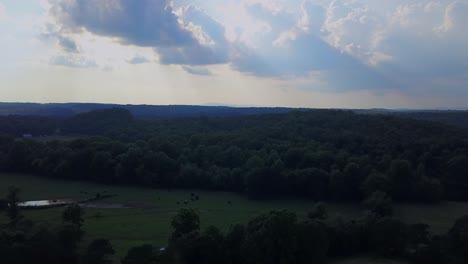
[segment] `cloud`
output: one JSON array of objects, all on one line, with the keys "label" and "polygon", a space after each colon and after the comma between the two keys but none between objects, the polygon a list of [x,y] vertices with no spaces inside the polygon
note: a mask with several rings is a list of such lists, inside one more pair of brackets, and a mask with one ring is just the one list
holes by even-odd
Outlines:
[{"label": "cloud", "polygon": [[272,34],[288,30],[295,25],[296,19],[293,15],[285,10],[278,9],[273,7],[270,7],[264,4],[260,3],[254,3],[246,6],[248,13],[254,17],[259,20],[266,21],[270,27],[270,31],[276,32]]},{"label": "cloud", "polygon": [[464,43],[468,42],[466,38],[468,35],[466,28],[465,28],[468,22],[468,18],[466,14],[468,13],[468,2],[456,1],[447,6],[444,13],[443,23],[436,29],[440,34],[441,37],[449,37],[458,38],[458,40],[464,42]]},{"label": "cloud", "polygon": [[116,37],[123,44],[152,47],[157,46],[179,46],[190,45],[196,42],[191,32],[182,27],[172,9],[166,0],[141,0],[137,1],[117,0],[102,0],[98,1],[86,0],[57,0],[51,9],[51,13],[59,22],[65,32],[78,32],[86,30],[97,35],[112,37]]},{"label": "cloud", "polygon": [[165,64],[198,65],[223,64],[229,62],[229,54],[230,44],[225,37],[225,28],[218,22],[208,15],[202,10],[194,6],[189,6],[180,10],[180,16],[185,22],[186,28],[190,29],[197,41],[195,44],[182,47],[159,47],[155,48],[160,57],[160,63]]},{"label": "cloud", "polygon": [[58,40],[60,46],[64,51],[74,53],[78,52],[78,48],[76,43],[75,42],[75,41],[70,38],[62,36],[57,36]]},{"label": "cloud", "polygon": [[112,0],[93,1],[89,0],[52,0],[56,3],[51,7],[49,13],[57,25],[53,29],[51,35],[59,35],[59,42],[65,51],[73,51],[72,43],[65,40],[71,40],[66,36],[78,35],[88,32],[98,36],[109,37],[115,39],[121,44],[152,48],[159,56],[159,63],[164,64],[198,65],[220,64],[229,62],[229,44],[224,35],[224,27],[201,10],[193,6],[186,7],[176,13],[173,9],[171,3],[165,0],[142,0],[138,1]]},{"label": "cloud", "polygon": [[6,8],[0,1],[0,20],[1,20],[7,17],[7,13]]},{"label": "cloud", "polygon": [[[57,40],[62,50],[69,53],[84,53],[86,47],[77,36],[87,34],[103,37],[116,44],[129,49],[139,47],[155,53],[159,63],[165,65],[182,65],[184,70],[192,74],[210,74],[206,66],[217,64],[227,64],[236,71],[264,79],[290,79],[312,75],[320,79],[320,85],[334,91],[397,89],[401,91],[441,91],[445,89],[460,90],[466,87],[466,77],[468,73],[468,33],[464,28],[468,21],[468,2],[460,0],[384,0],[380,1],[360,0],[291,0],[247,0],[205,3],[206,9],[195,6],[181,6],[188,1],[174,3],[164,0],[145,0],[137,1],[115,0],[54,0],[49,13],[54,20],[55,26],[52,31],[59,36]],[[147,62],[145,58],[134,58],[126,62],[135,64]],[[200,6],[202,1],[190,1]],[[133,51],[124,60],[137,53]]]},{"label": "cloud", "polygon": [[193,67],[187,66],[183,66],[183,69],[187,72],[194,75],[209,76],[213,75],[211,71],[210,72],[207,68]]},{"label": "cloud", "polygon": [[468,35],[464,29],[468,22],[468,18],[465,14],[468,10],[467,4],[457,1],[450,3],[446,0],[439,9],[428,8],[428,4],[423,2],[410,5],[400,5],[392,18],[394,22],[385,32],[381,41],[376,45],[375,50],[390,55],[393,59],[377,65],[380,70],[393,78],[399,78],[408,88],[425,86],[424,89],[428,92],[458,90],[466,90],[466,78],[464,78],[468,72]]},{"label": "cloud", "polygon": [[[259,49],[251,48],[245,45],[236,48],[232,61],[233,68],[239,71],[263,77],[288,78],[304,77],[312,72],[319,73],[327,88],[335,90],[347,90],[364,89],[377,90],[395,86],[395,84],[360,61],[332,46],[322,38],[319,29],[323,23],[323,9],[315,5],[303,4],[302,9],[303,15],[294,23],[281,23],[284,27],[270,31],[265,37],[269,41],[264,43]],[[262,15],[267,19],[274,19],[275,16]],[[283,19],[281,21],[292,21],[292,19]],[[287,26],[292,27],[285,31]]]},{"label": "cloud", "polygon": [[468,71],[468,34],[461,28],[468,23],[468,19],[465,15],[468,11],[466,2],[458,1],[405,1],[399,0],[378,2],[386,8],[380,9],[368,1],[332,1],[326,10],[326,18],[322,28],[327,42],[337,49],[361,61],[388,79],[398,82],[399,89],[411,93],[416,92],[448,92],[466,88],[465,76]]},{"label": "cloud", "polygon": [[316,35],[320,35],[321,29],[323,24],[325,20],[325,10],[323,6],[317,5],[310,1],[304,1],[301,5],[302,16],[297,25],[302,30]]},{"label": "cloud", "polygon": [[374,47],[378,41],[381,33],[385,26],[384,17],[372,9],[362,1],[353,1],[332,1],[326,10],[326,14],[322,29],[324,35],[324,39],[331,45],[339,50],[359,59],[365,63],[374,64],[381,58],[391,59],[391,56],[382,52],[374,53]]},{"label": "cloud", "polygon": [[67,56],[59,55],[61,56],[56,56],[51,58],[49,62],[52,65],[62,66],[74,68],[93,68],[97,67],[97,65],[95,61],[87,59],[83,57],[77,56]]},{"label": "cloud", "polygon": [[151,61],[146,58],[141,56],[136,56],[134,57],[129,60],[127,60],[128,63],[133,64],[142,64],[150,62]]}]

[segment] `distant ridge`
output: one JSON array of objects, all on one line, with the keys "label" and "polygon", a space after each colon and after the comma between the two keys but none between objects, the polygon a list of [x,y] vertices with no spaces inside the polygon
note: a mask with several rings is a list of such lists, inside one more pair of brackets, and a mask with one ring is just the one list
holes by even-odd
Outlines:
[{"label": "distant ridge", "polygon": [[46,104],[32,103],[0,103],[0,115],[52,116],[65,117],[91,111],[112,108],[123,108],[129,110],[131,114],[137,117],[158,118],[167,118],[186,117],[203,116],[218,117],[235,116],[257,114],[286,113],[295,110],[304,110],[304,108],[265,107],[242,107],[220,106],[183,105],[128,105],[110,104],[88,103],[50,103]]},{"label": "distant ridge", "polygon": [[[156,118],[160,119],[207,116],[208,117],[223,117],[238,116],[260,114],[275,114],[286,113],[292,111],[298,111],[315,110],[311,108],[266,107],[232,106],[210,105],[128,105],[96,103],[49,103],[45,104],[35,103],[0,103],[0,116],[16,115],[27,116],[56,117],[69,117],[79,114],[97,110],[116,108],[122,108],[128,110],[134,116],[140,118]],[[370,109],[342,109],[352,111],[358,114],[371,114],[394,115],[405,118],[409,118],[437,122],[459,127],[468,128],[468,112],[467,110],[407,109],[395,109],[374,108]]]}]

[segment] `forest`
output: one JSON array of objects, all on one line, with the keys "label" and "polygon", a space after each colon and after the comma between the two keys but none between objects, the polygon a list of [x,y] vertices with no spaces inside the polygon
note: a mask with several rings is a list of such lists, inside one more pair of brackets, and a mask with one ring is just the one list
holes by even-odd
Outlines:
[{"label": "forest", "polygon": [[[378,191],[397,201],[437,202],[442,199],[468,200],[468,188],[468,130],[433,122],[423,121],[386,115],[365,115],[343,110],[323,110],[297,111],[281,114],[268,114],[232,117],[195,117],[157,120],[136,118],[126,109],[114,108],[83,113],[67,118],[8,116],[0,119],[0,131],[4,134],[0,139],[0,171],[31,173],[41,176],[64,179],[75,179],[117,184],[136,184],[161,188],[196,188],[210,190],[222,190],[244,193],[253,199],[266,199],[285,196],[303,197],[318,200],[353,201],[364,200]],[[37,135],[51,135],[55,134],[80,136],[69,140],[52,140],[20,139],[22,133]]]}]

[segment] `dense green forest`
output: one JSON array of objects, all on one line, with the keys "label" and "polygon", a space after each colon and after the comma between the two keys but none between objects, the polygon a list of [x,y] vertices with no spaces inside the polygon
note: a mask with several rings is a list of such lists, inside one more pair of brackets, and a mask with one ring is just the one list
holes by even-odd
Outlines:
[{"label": "dense green forest", "polygon": [[[299,196],[319,200],[362,200],[379,191],[396,200],[433,202],[442,199],[468,199],[468,134],[466,130],[435,123],[384,115],[370,115],[356,114],[351,111],[327,110],[295,111],[283,114],[271,114],[231,117],[197,117],[162,120],[135,119],[128,110],[115,108],[84,113],[68,118],[24,117],[8,116],[0,119],[0,131],[6,135],[0,138],[0,167],[1,171],[33,173],[47,177],[66,179],[78,179],[117,184],[139,184],[149,186],[169,188],[195,188],[241,192],[254,199],[263,199],[287,195]],[[21,133],[75,135],[88,136],[68,141],[45,141],[17,138]]]}]

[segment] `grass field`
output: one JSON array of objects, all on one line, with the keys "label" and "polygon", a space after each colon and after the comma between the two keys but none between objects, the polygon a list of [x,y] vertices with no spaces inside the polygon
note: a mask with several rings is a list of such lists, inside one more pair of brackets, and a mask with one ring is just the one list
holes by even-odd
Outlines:
[{"label": "grass field", "polygon": [[[47,179],[28,175],[6,174],[0,174],[0,194],[6,191],[9,185],[15,185],[21,188],[21,200],[66,199],[79,199],[86,198],[82,191],[92,194],[105,191],[118,196],[105,200],[105,202],[127,205],[134,208],[106,209],[86,208],[84,228],[87,234],[86,239],[105,238],[110,239],[116,249],[118,257],[122,256],[129,247],[139,245],[143,243],[150,243],[156,246],[165,246],[169,235],[172,231],[170,224],[172,218],[180,208],[191,207],[198,211],[201,219],[202,228],[211,225],[215,225],[224,230],[228,229],[232,224],[245,223],[254,216],[276,209],[286,209],[297,213],[299,217],[304,217],[313,205],[315,201],[305,200],[289,199],[262,201],[250,201],[244,196],[238,194],[222,192],[211,192],[194,190],[176,191],[161,190],[138,187],[118,186],[109,186],[83,182],[75,182]],[[396,205],[395,216],[409,223],[425,222],[429,224],[434,232],[440,233],[445,232],[450,228],[455,220],[468,212],[468,203],[445,202],[435,205],[403,204]],[[61,212],[64,208],[52,208],[52,209],[24,211],[26,215],[37,221],[48,221],[54,223],[61,221]],[[360,206],[356,204],[338,204],[330,203],[326,205],[331,216],[357,217],[361,212]],[[201,200],[184,205],[183,200],[189,200],[191,193],[197,194]]]},{"label": "grass field", "polygon": [[335,264],[406,264],[407,262],[378,258],[364,256],[362,257],[358,257],[349,259],[333,261],[330,263]]}]

